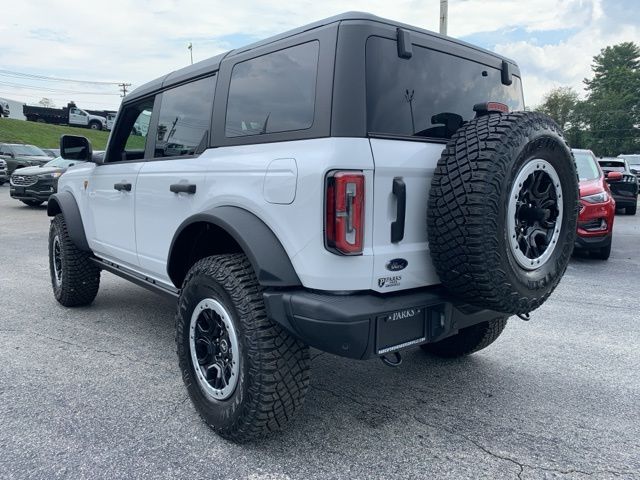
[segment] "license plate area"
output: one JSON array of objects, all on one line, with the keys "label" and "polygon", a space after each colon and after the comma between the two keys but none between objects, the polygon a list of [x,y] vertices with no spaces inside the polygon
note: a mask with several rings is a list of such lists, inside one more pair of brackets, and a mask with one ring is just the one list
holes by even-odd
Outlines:
[{"label": "license plate area", "polygon": [[412,307],[388,313],[377,317],[376,342],[377,354],[383,354],[423,342],[427,340],[426,331],[426,307]]},{"label": "license plate area", "polygon": [[15,194],[19,194],[21,195],[25,193],[25,187],[20,187],[16,186],[15,188],[14,186],[14,192]]}]

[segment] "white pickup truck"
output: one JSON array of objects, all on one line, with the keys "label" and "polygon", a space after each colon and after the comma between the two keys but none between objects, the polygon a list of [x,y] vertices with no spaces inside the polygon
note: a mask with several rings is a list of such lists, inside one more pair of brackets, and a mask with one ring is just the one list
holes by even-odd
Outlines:
[{"label": "white pickup truck", "polygon": [[60,109],[26,105],[23,106],[23,113],[27,120],[44,123],[61,124],[90,128],[96,130],[102,130],[107,128],[107,120],[104,116],[93,115],[84,110],[79,108],[71,101],[67,106]]}]

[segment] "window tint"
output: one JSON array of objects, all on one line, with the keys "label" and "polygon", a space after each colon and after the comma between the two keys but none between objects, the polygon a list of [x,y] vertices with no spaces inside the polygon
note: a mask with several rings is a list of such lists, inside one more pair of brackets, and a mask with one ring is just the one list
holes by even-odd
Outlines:
[{"label": "window tint", "polygon": [[315,41],[289,48],[240,63],[233,67],[229,90],[226,118],[226,137],[235,137],[307,129],[313,125],[319,44]]},{"label": "window tint", "polygon": [[414,45],[412,58],[408,59],[398,58],[396,41],[379,37],[372,37],[367,40],[366,54],[368,132],[406,136],[418,136],[447,139],[465,122],[475,117],[473,106],[477,103],[492,101],[507,104],[512,111],[524,109],[520,79],[514,75],[512,84],[508,86],[501,84],[501,71],[476,62]]},{"label": "window tint", "polygon": [[597,165],[596,160],[591,153],[587,152],[575,152],[574,150],[574,154],[578,176],[580,180],[592,180],[600,177],[600,173]]},{"label": "window tint", "polygon": [[618,161],[599,161],[600,166],[605,170],[608,171],[612,171],[625,172],[626,170],[624,162]]},{"label": "window tint", "polygon": [[154,158],[162,157],[194,155],[202,141],[208,139],[216,77],[212,76],[182,85],[163,92],[156,137]]},{"label": "window tint", "polygon": [[121,112],[114,133],[111,138],[109,148],[107,162],[113,162],[127,160],[136,160],[144,158],[150,121],[153,109],[154,98],[149,98],[132,105],[125,106]]}]

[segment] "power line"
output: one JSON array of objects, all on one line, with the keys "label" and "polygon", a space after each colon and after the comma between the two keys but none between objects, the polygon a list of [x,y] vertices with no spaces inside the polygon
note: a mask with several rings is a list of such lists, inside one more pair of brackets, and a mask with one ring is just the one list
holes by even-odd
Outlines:
[{"label": "power line", "polygon": [[55,92],[71,94],[90,95],[97,95],[118,96],[118,93],[112,93],[92,91],[78,91],[74,90],[60,89],[49,87],[38,87],[30,85],[19,84],[10,82],[0,81],[0,85],[14,88],[23,89],[35,90],[45,92]]},{"label": "power line", "polygon": [[45,75],[34,74],[18,72],[8,70],[0,69],[0,75],[13,77],[16,78],[26,78],[34,80],[49,81],[55,81],[66,82],[79,83],[99,85],[119,85],[119,82],[92,81],[88,80],[82,80],[63,78],[45,76]]}]

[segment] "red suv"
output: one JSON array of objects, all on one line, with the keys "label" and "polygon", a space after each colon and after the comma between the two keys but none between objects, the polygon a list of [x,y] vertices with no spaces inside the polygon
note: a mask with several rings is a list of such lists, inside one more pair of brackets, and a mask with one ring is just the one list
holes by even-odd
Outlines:
[{"label": "red suv", "polygon": [[[590,256],[605,260],[609,258],[611,250],[612,236],[615,211],[615,203],[603,172],[598,164],[595,155],[589,150],[573,149],[579,178],[580,208],[575,246],[576,248],[590,251]],[[622,176],[619,172],[611,172],[609,176],[615,173]]]}]

